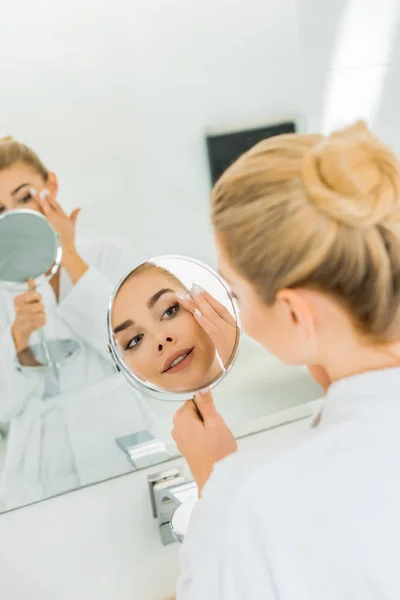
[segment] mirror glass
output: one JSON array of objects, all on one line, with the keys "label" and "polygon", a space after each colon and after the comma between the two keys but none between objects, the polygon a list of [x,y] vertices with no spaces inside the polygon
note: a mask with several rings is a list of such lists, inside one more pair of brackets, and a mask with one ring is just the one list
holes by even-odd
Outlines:
[{"label": "mirror glass", "polygon": [[[95,3],[85,0],[56,3],[49,12],[49,2],[22,0],[7,6],[7,25],[1,33],[6,56],[13,56],[2,76],[0,136],[0,152],[0,511],[6,511],[163,462],[178,454],[170,434],[174,413],[196,387],[211,382],[217,407],[238,438],[312,413],[321,392],[304,367],[285,367],[243,332],[237,349],[233,320],[225,349],[211,343],[196,326],[190,307],[165,307],[164,328],[188,321],[192,332],[171,331],[157,357],[179,338],[178,351],[190,351],[172,371],[163,373],[165,362],[174,356],[169,352],[162,364],[140,359],[146,347],[146,329],[137,348],[126,352],[120,335],[110,338],[110,298],[127,301],[120,317],[146,326],[149,291],[139,286],[136,297],[129,300],[140,275],[124,279],[142,263],[157,263],[146,273],[157,289],[161,268],[169,272],[167,288],[187,294],[196,283],[218,301],[238,324],[239,315],[227,289],[216,274],[217,262],[209,212],[210,188],[222,172],[246,150],[265,137],[306,129],[298,37],[298,21],[294,4],[288,0],[270,5],[260,0],[230,1],[196,2],[132,2],[125,0]],[[30,211],[29,225],[21,229],[8,215]],[[52,247],[51,258],[42,254],[45,240]],[[315,86],[310,86],[310,106],[317,96]],[[34,224],[42,226],[41,233],[34,234]],[[154,256],[164,257],[164,261],[147,261]],[[172,299],[171,292],[156,304]],[[31,261],[44,258],[34,269]],[[122,280],[119,297],[113,294]],[[23,261],[12,258],[18,250]]]},{"label": "mirror glass", "polygon": [[[0,215],[0,286],[6,289],[20,292],[20,297],[34,299],[37,287],[56,276],[61,263],[62,249],[56,232],[47,219],[36,211],[26,210],[10,210]],[[77,356],[81,348],[76,341],[67,339],[61,340],[47,340],[45,335],[44,328],[38,328],[37,333],[40,343],[32,344],[30,338],[16,347],[16,367],[21,371],[49,371],[53,373],[56,387],[58,382],[58,369],[69,359]],[[21,319],[30,319],[29,315],[23,313]]]},{"label": "mirror glass", "polygon": [[165,256],[146,261],[131,271],[116,288],[110,303],[108,319],[110,346],[115,362],[135,387],[143,388],[154,396],[166,400],[183,400],[191,398],[194,392],[219,383],[230,369],[236,356],[240,337],[238,311],[225,283],[213,269],[191,258],[176,256]]},{"label": "mirror glass", "polygon": [[26,209],[7,211],[0,215],[0,280],[2,285],[15,289],[23,289],[29,279],[36,284],[41,278],[50,277],[55,274],[59,267],[61,258],[61,248],[56,232],[45,217],[37,212]]}]

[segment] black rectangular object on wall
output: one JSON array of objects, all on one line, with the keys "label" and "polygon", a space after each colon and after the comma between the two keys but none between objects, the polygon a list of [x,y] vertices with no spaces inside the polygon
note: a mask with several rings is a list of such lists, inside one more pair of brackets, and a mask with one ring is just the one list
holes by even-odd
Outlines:
[{"label": "black rectangular object on wall", "polygon": [[209,164],[212,184],[214,184],[222,174],[237,158],[256,144],[264,139],[283,134],[296,132],[296,124],[292,121],[288,121],[267,126],[222,134],[210,135],[206,137]]}]

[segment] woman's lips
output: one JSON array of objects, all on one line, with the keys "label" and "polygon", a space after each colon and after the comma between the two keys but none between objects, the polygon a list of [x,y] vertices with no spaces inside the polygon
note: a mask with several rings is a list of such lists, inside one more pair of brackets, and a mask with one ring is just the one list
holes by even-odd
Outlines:
[{"label": "woman's lips", "polygon": [[[173,355],[169,357],[164,366],[163,374],[172,374],[182,370],[188,366],[191,362],[193,358],[193,352],[194,348],[190,348],[178,352]],[[175,361],[179,361],[173,366],[168,366],[173,364]]]}]

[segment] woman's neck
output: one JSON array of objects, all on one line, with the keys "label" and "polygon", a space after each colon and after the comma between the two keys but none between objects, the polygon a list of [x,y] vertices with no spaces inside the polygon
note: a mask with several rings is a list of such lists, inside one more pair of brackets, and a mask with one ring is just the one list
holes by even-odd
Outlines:
[{"label": "woman's neck", "polygon": [[331,352],[327,353],[322,365],[328,374],[332,382],[354,375],[369,371],[377,370],[399,366],[400,368],[400,345],[382,345],[380,346],[366,345],[354,343],[350,344],[336,345],[336,353]]},{"label": "woman's neck", "polygon": [[60,281],[60,269],[58,269],[55,275],[51,278],[50,283],[51,286],[54,292],[57,302],[59,301]]}]

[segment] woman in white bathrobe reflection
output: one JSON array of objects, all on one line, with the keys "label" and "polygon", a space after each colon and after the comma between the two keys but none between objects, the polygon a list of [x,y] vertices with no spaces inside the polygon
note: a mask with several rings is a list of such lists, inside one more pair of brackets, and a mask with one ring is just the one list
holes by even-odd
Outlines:
[{"label": "woman in white bathrobe reflection", "polygon": [[[57,201],[57,178],[49,172],[31,149],[11,138],[0,140],[0,213],[11,209],[26,208],[40,212],[47,218],[59,235],[63,252],[61,268],[48,283],[35,290],[16,293],[0,288],[0,421],[10,424],[0,490],[0,508],[7,508],[33,501],[129,470],[129,466],[123,454],[116,446],[113,434],[125,435],[150,426],[150,414],[143,404],[140,394],[130,390],[116,371],[105,349],[107,344],[105,319],[108,300],[116,283],[133,266],[130,254],[119,242],[102,240],[81,241],[74,239],[79,208],[67,215]],[[38,340],[37,330],[44,326],[48,339],[65,338],[77,340],[82,350],[78,359],[72,360],[60,370],[57,395],[52,386],[52,375],[41,372],[25,374],[16,369],[16,355]]]}]

